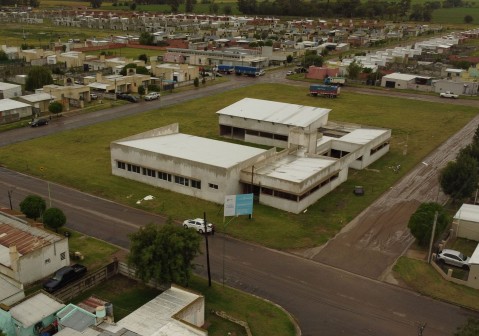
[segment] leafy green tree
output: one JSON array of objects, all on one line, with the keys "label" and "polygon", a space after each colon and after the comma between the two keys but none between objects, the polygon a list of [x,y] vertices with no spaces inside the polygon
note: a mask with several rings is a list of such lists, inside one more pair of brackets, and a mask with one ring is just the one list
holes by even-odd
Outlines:
[{"label": "leafy green tree", "polygon": [[154,224],[148,224],[129,236],[131,241],[128,259],[128,264],[136,269],[136,274],[142,281],[147,282],[151,280],[166,284],[173,283],[177,283],[183,286],[188,286],[193,267],[193,261],[196,256],[200,254],[200,244],[201,236],[194,230],[190,230],[171,224],[167,224],[161,227]]},{"label": "leafy green tree", "polygon": [[35,66],[28,72],[25,86],[26,91],[33,91],[37,89],[41,88],[45,85],[52,84],[53,80],[50,70],[47,68],[39,66]]},{"label": "leafy green tree", "polygon": [[130,8],[133,12],[136,8],[136,2],[132,2],[130,5]]},{"label": "leafy green tree", "polygon": [[238,0],[237,3],[238,9],[241,13],[246,14],[253,14],[256,12],[257,2],[256,0]]},{"label": "leafy green tree", "polygon": [[90,0],[90,5],[91,3],[92,8],[96,9],[101,7],[102,3],[102,0]]},{"label": "leafy green tree", "polygon": [[145,54],[140,54],[138,57],[138,59],[144,61],[145,63],[145,65],[148,61],[148,56]]},{"label": "leafy green tree", "polygon": [[130,63],[126,65],[125,65],[121,71],[120,70],[120,74],[124,76],[127,74],[127,70],[131,68],[136,69],[136,73],[139,74],[149,74],[149,72],[147,68],[143,66],[138,66],[138,65],[134,63]]},{"label": "leafy green tree", "polygon": [[348,77],[351,79],[357,79],[362,69],[362,65],[355,60],[354,61],[350,63],[350,64],[347,68],[348,73]]},{"label": "leafy green tree", "polygon": [[457,328],[459,329],[454,333],[454,336],[474,336],[479,335],[479,320],[474,318],[469,318],[466,323],[462,326]]},{"label": "leafy green tree", "polygon": [[28,195],[20,204],[20,208],[21,212],[27,216],[27,218],[32,218],[30,219],[37,220],[45,211],[46,207],[46,203],[44,199],[39,196],[35,195]]},{"label": "leafy green tree", "polygon": [[179,0],[167,0],[167,4],[169,4],[171,8],[171,12],[174,13],[178,13],[178,11],[180,4],[183,1]]},{"label": "leafy green tree", "polygon": [[408,227],[420,246],[428,246],[430,239],[434,220],[435,212],[438,212],[438,216],[436,226],[435,237],[438,237],[442,233],[449,223],[449,218],[444,208],[438,203],[431,202],[421,204],[414,214],[409,218]]},{"label": "leafy green tree", "polygon": [[232,11],[232,6],[229,4],[227,4],[223,6],[223,13],[228,16],[232,14],[233,10]]},{"label": "leafy green tree", "polygon": [[8,55],[4,52],[6,51],[0,50],[0,61],[8,61]]},{"label": "leafy green tree", "polygon": [[475,159],[467,155],[462,155],[458,160],[449,162],[444,169],[441,170],[439,180],[441,187],[444,193],[452,197],[456,201],[472,195],[478,184],[479,179],[478,172],[478,164]]},{"label": "leafy green tree", "polygon": [[213,1],[212,1],[209,7],[209,12],[212,13],[217,14],[219,13],[219,9],[220,9],[218,4]]},{"label": "leafy green tree", "polygon": [[57,208],[48,208],[43,215],[43,223],[48,227],[55,230],[55,232],[58,232],[58,229],[65,225],[66,221],[66,217],[62,210]]},{"label": "leafy green tree", "polygon": [[473,143],[478,144],[479,144],[479,125],[476,129],[476,130],[473,137]]},{"label": "leafy green tree", "polygon": [[323,63],[323,57],[317,55],[316,51],[312,50],[307,50],[304,57],[304,62],[303,66],[306,67],[312,66],[312,65],[320,67]]},{"label": "leafy green tree", "polygon": [[60,102],[56,101],[52,102],[51,102],[48,107],[49,112],[55,114],[61,113],[63,110],[63,106]]},{"label": "leafy green tree", "polygon": [[474,20],[472,16],[470,15],[466,15],[464,18],[464,22],[467,24],[469,24],[473,22]]},{"label": "leafy green tree", "polygon": [[194,7],[193,5],[193,1],[191,0],[185,0],[185,11],[186,13],[190,13],[193,12]]},{"label": "leafy green tree", "polygon": [[145,91],[145,87],[142,85],[141,84],[138,88],[138,93],[140,96],[140,97],[144,95],[146,90]]},{"label": "leafy green tree", "polygon": [[154,36],[148,32],[142,32],[140,35],[139,40],[139,44],[144,45],[154,45]]},{"label": "leafy green tree", "polygon": [[288,63],[292,63],[293,61],[293,56],[292,55],[288,55],[286,58],[286,62]]}]

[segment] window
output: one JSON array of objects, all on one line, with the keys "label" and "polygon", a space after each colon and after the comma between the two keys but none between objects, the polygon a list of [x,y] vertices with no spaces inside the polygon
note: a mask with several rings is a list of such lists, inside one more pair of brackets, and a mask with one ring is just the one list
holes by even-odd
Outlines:
[{"label": "window", "polygon": [[135,165],[129,164],[127,164],[127,170],[133,172],[138,173],[139,175],[140,171],[140,167]]},{"label": "window", "polygon": [[153,170],[148,168],[142,168],[142,172],[144,176],[145,175],[152,177],[156,177],[156,171]]},{"label": "window", "polygon": [[191,185],[192,187],[197,189],[201,189],[201,181],[195,180],[192,179],[191,181]]},{"label": "window", "polygon": [[117,168],[122,169],[126,169],[126,164],[125,162],[117,161]]},{"label": "window", "polygon": [[166,173],[164,172],[158,171],[158,178],[163,180],[171,182],[172,178],[171,180],[171,174]]},{"label": "window", "polygon": [[64,252],[63,251],[60,255],[61,260],[65,260],[66,256],[66,253]]},{"label": "window", "polygon": [[45,260],[45,264],[49,264],[51,262],[50,258],[49,258]]},{"label": "window", "polygon": [[212,189],[218,189],[218,185],[217,184],[209,183],[208,182],[208,187],[210,187]]},{"label": "window", "polygon": [[180,184],[185,186],[189,186],[189,179],[179,176],[175,176],[175,183]]}]

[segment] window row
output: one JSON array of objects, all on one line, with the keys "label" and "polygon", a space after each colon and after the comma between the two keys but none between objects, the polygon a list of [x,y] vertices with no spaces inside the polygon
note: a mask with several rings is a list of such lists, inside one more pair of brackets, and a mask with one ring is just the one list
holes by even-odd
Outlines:
[{"label": "window row", "polygon": [[385,147],[389,145],[389,141],[386,141],[381,144],[370,150],[370,155],[372,155],[380,150]]},{"label": "window row", "polygon": [[[165,181],[172,182],[185,186],[191,187],[197,189],[201,189],[201,181],[199,180],[188,178],[181,176],[173,175],[169,173],[139,166],[127,163],[121,161],[117,161],[117,168],[140,174],[151,177],[160,179]],[[217,190],[219,188],[217,184],[209,183],[208,186],[209,188]]]}]

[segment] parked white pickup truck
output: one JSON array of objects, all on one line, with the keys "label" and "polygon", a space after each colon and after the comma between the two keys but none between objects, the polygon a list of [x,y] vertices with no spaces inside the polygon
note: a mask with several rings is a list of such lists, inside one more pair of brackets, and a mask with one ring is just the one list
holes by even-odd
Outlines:
[{"label": "parked white pickup truck", "polygon": [[445,98],[451,98],[456,99],[460,96],[449,91],[447,91],[445,92],[440,93],[440,97]]}]

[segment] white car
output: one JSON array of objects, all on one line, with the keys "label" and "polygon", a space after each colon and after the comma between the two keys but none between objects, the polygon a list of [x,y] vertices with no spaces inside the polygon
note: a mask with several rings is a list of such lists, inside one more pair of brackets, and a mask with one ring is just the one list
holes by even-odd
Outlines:
[{"label": "white car", "polygon": [[460,96],[449,91],[447,91],[445,92],[440,93],[440,97],[445,98],[451,98],[456,99]]},{"label": "white car", "polygon": [[144,99],[147,101],[155,100],[160,99],[160,94],[157,92],[151,92],[146,95],[145,95]]},{"label": "white car", "polygon": [[286,75],[289,76],[289,75],[293,75],[294,73],[294,72],[290,70],[291,71],[287,71]]},{"label": "white car", "polygon": [[[188,229],[191,228],[195,229],[195,230],[201,234],[203,234],[205,231],[204,219],[200,218],[195,218],[197,219],[188,219],[183,222],[183,226]],[[212,223],[207,223],[206,233],[213,233],[214,231],[214,227]]]},{"label": "white car", "polygon": [[468,270],[470,266],[470,258],[461,253],[461,252],[449,249],[444,249],[437,255],[436,259],[438,263],[444,263],[462,268]]}]

